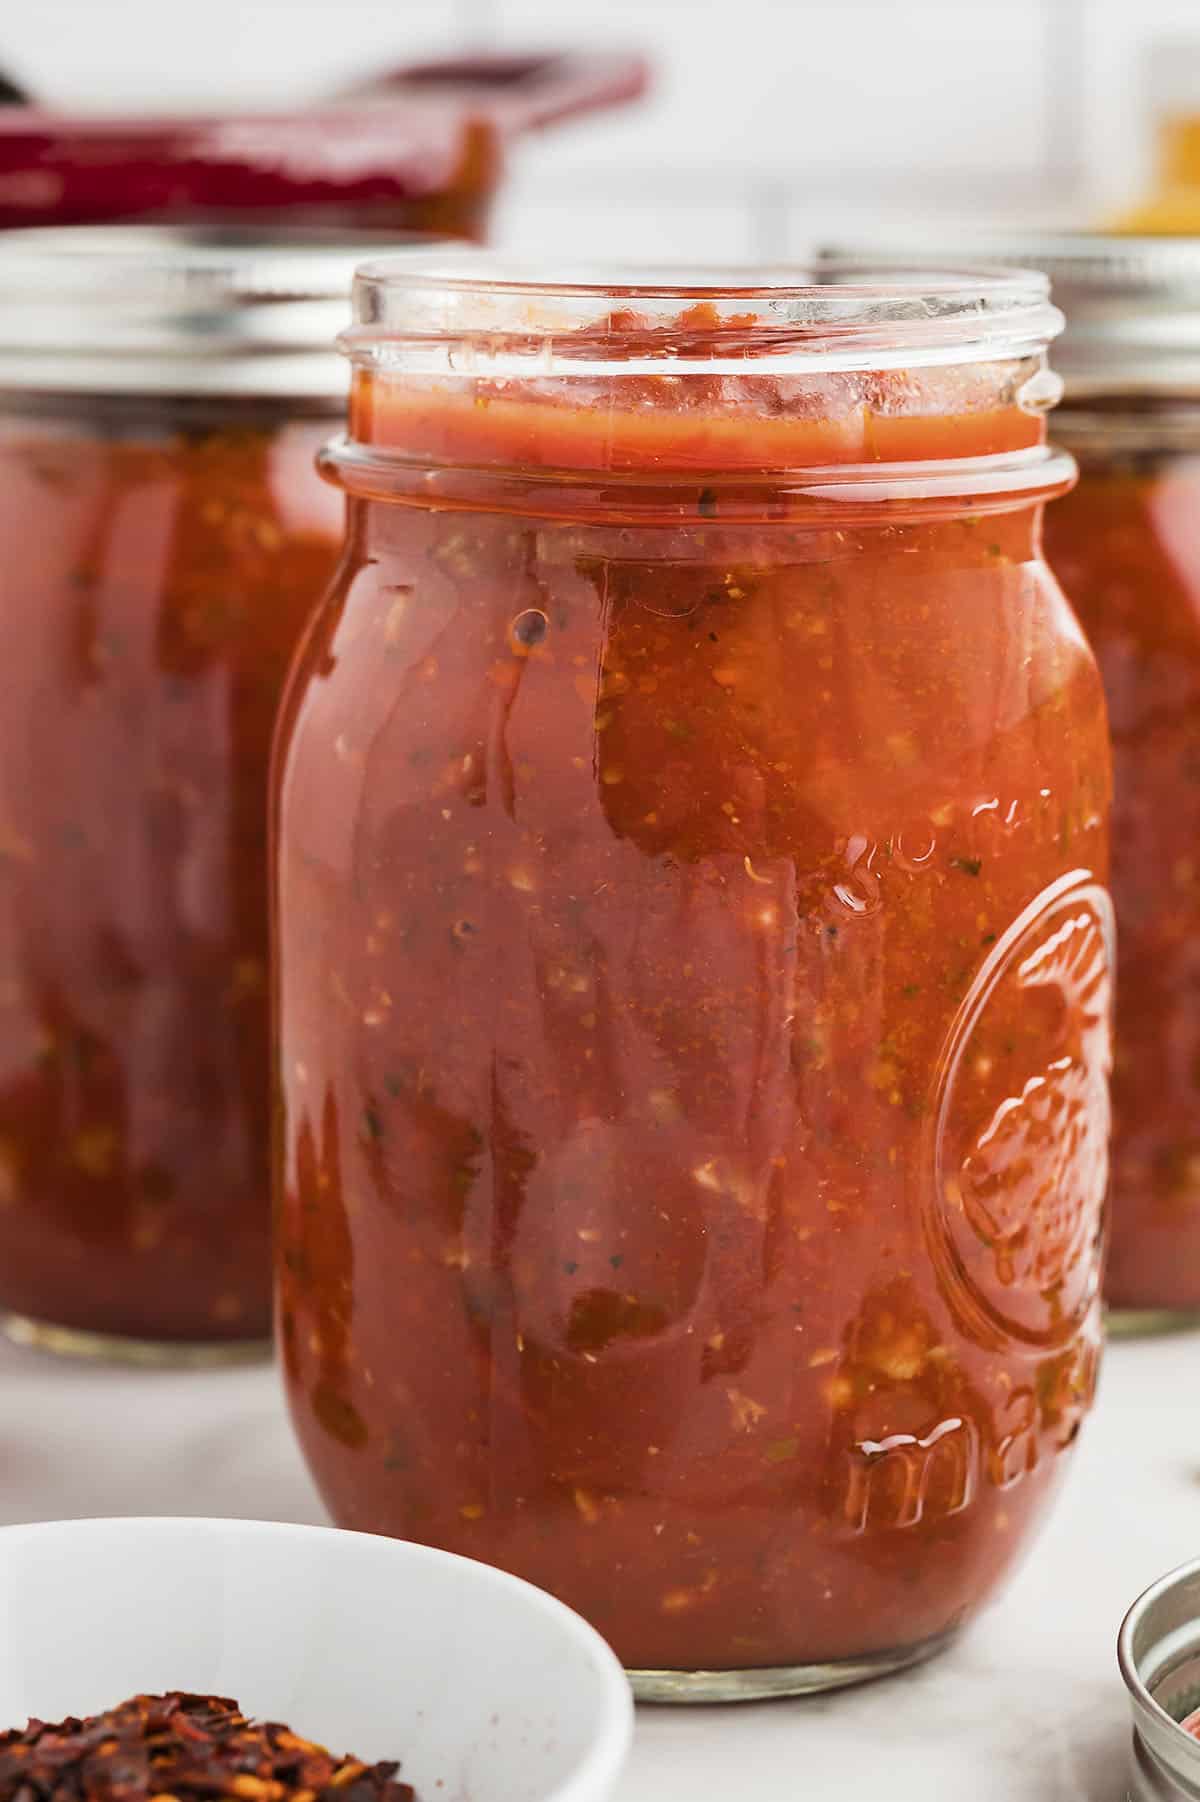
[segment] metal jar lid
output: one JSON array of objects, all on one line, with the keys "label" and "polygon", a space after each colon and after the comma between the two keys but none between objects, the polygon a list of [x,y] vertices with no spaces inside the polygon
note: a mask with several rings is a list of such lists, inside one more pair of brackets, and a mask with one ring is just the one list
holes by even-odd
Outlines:
[{"label": "metal jar lid", "polygon": [[[0,388],[54,393],[155,394],[270,397],[338,410],[345,401],[349,374],[334,339],[349,320],[352,277],[359,262],[406,245],[396,234],[346,234],[285,228],[132,225],[43,228],[0,233]],[[428,250],[429,240],[412,241]]]},{"label": "metal jar lid", "polygon": [[1121,1627],[1118,1643],[1118,1664],[1130,1697],[1133,1720],[1133,1750],[1127,1793],[1130,1802],[1200,1802],[1200,1741],[1178,1724],[1200,1707],[1200,1558],[1167,1574],[1145,1591],[1131,1607]]},{"label": "metal jar lid", "polygon": [[[1066,386],[1067,399],[1104,395],[1200,397],[1200,238],[1107,235],[1080,231],[1013,232],[968,230],[951,234],[955,255],[979,256],[993,263],[1039,269],[1050,277],[1053,299],[1066,315],[1066,330],[1056,346],[1054,363]],[[868,241],[838,242],[821,248],[820,258],[913,259],[929,264],[943,260],[947,249],[945,226],[911,226],[874,234]]]}]

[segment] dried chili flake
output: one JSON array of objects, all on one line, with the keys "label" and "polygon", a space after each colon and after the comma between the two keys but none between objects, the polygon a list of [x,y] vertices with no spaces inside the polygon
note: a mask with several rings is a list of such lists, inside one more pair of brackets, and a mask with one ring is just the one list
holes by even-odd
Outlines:
[{"label": "dried chili flake", "polygon": [[397,1762],[366,1763],[351,1757],[338,1758],[279,1724],[249,1721],[232,1700],[173,1692],[159,1696],[139,1696],[91,1719],[69,1718],[52,1726],[37,1719],[0,1736],[0,1802],[157,1802],[206,1802],[234,1798],[255,1802],[416,1802],[412,1787],[396,1780]]}]

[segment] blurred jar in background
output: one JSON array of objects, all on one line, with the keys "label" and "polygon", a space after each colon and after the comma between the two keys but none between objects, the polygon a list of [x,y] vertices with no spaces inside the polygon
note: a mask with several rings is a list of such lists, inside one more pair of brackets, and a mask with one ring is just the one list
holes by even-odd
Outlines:
[{"label": "blurred jar in background", "polygon": [[0,1306],[14,1335],[72,1348],[228,1348],[268,1332],[269,1073],[267,1035],[265,788],[276,701],[291,653],[334,565],[342,504],[315,476],[313,453],[345,409],[345,375],[329,344],[345,315],[355,251],[333,239],[287,241],[149,227],[13,233],[0,240],[0,877]]},{"label": "blurred jar in background", "polygon": [[1069,323],[1056,360],[1066,382],[1066,400],[1055,416],[1055,436],[1077,456],[1081,471],[1078,487],[1046,512],[1046,554],[1086,627],[1105,680],[1113,745],[1115,782],[1112,883],[1119,928],[1110,1250],[1106,1291],[1117,1330],[1200,1320],[1200,244],[1080,238],[1031,245],[1021,254],[1049,271]]},{"label": "blurred jar in background", "polygon": [[[1068,323],[1054,356],[1066,393],[1053,418],[1053,434],[1079,461],[1079,484],[1046,510],[1044,532],[1047,557],[1085,627],[1104,678],[1112,738],[1115,783],[1111,879],[1119,937],[1115,1048],[1110,1248],[1105,1290],[1115,1331],[1134,1331],[1200,1322],[1200,243],[1082,233],[1020,234],[975,231],[965,238],[972,256],[1046,270]],[[827,255],[919,257],[932,266],[945,254],[944,226],[879,233],[871,243],[830,244]]]}]

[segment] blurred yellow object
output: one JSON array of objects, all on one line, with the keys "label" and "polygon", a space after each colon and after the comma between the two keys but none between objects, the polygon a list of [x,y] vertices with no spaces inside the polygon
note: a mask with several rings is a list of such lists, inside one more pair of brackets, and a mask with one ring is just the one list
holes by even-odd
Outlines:
[{"label": "blurred yellow object", "polygon": [[1164,191],[1172,191],[1176,188],[1200,188],[1200,112],[1167,114],[1160,119],[1157,129],[1157,155],[1159,180]]},{"label": "blurred yellow object", "polygon": [[1113,219],[1108,228],[1115,233],[1155,236],[1200,236],[1200,183],[1193,186],[1180,186],[1162,191]]},{"label": "blurred yellow object", "polygon": [[1112,221],[1112,229],[1120,233],[1167,236],[1200,234],[1200,112],[1167,113],[1157,124],[1157,190],[1146,199]]}]

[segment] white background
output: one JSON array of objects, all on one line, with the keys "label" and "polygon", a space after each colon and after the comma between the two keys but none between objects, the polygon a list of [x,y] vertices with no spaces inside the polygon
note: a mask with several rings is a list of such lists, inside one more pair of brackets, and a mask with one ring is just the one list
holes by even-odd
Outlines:
[{"label": "white background", "polygon": [[474,45],[530,48],[628,44],[646,49],[659,67],[655,97],[641,109],[535,141],[521,153],[496,226],[499,238],[523,249],[711,259],[800,255],[814,228],[923,211],[1100,217],[1142,184],[1147,134],[1146,62],[1155,44],[1171,46],[1164,67],[1200,98],[1200,63],[1174,48],[1181,37],[1200,47],[1200,0],[314,0],[0,0],[0,61],[42,98],[67,102],[184,106],[221,98],[247,102],[302,98],[347,77],[406,58]]}]

